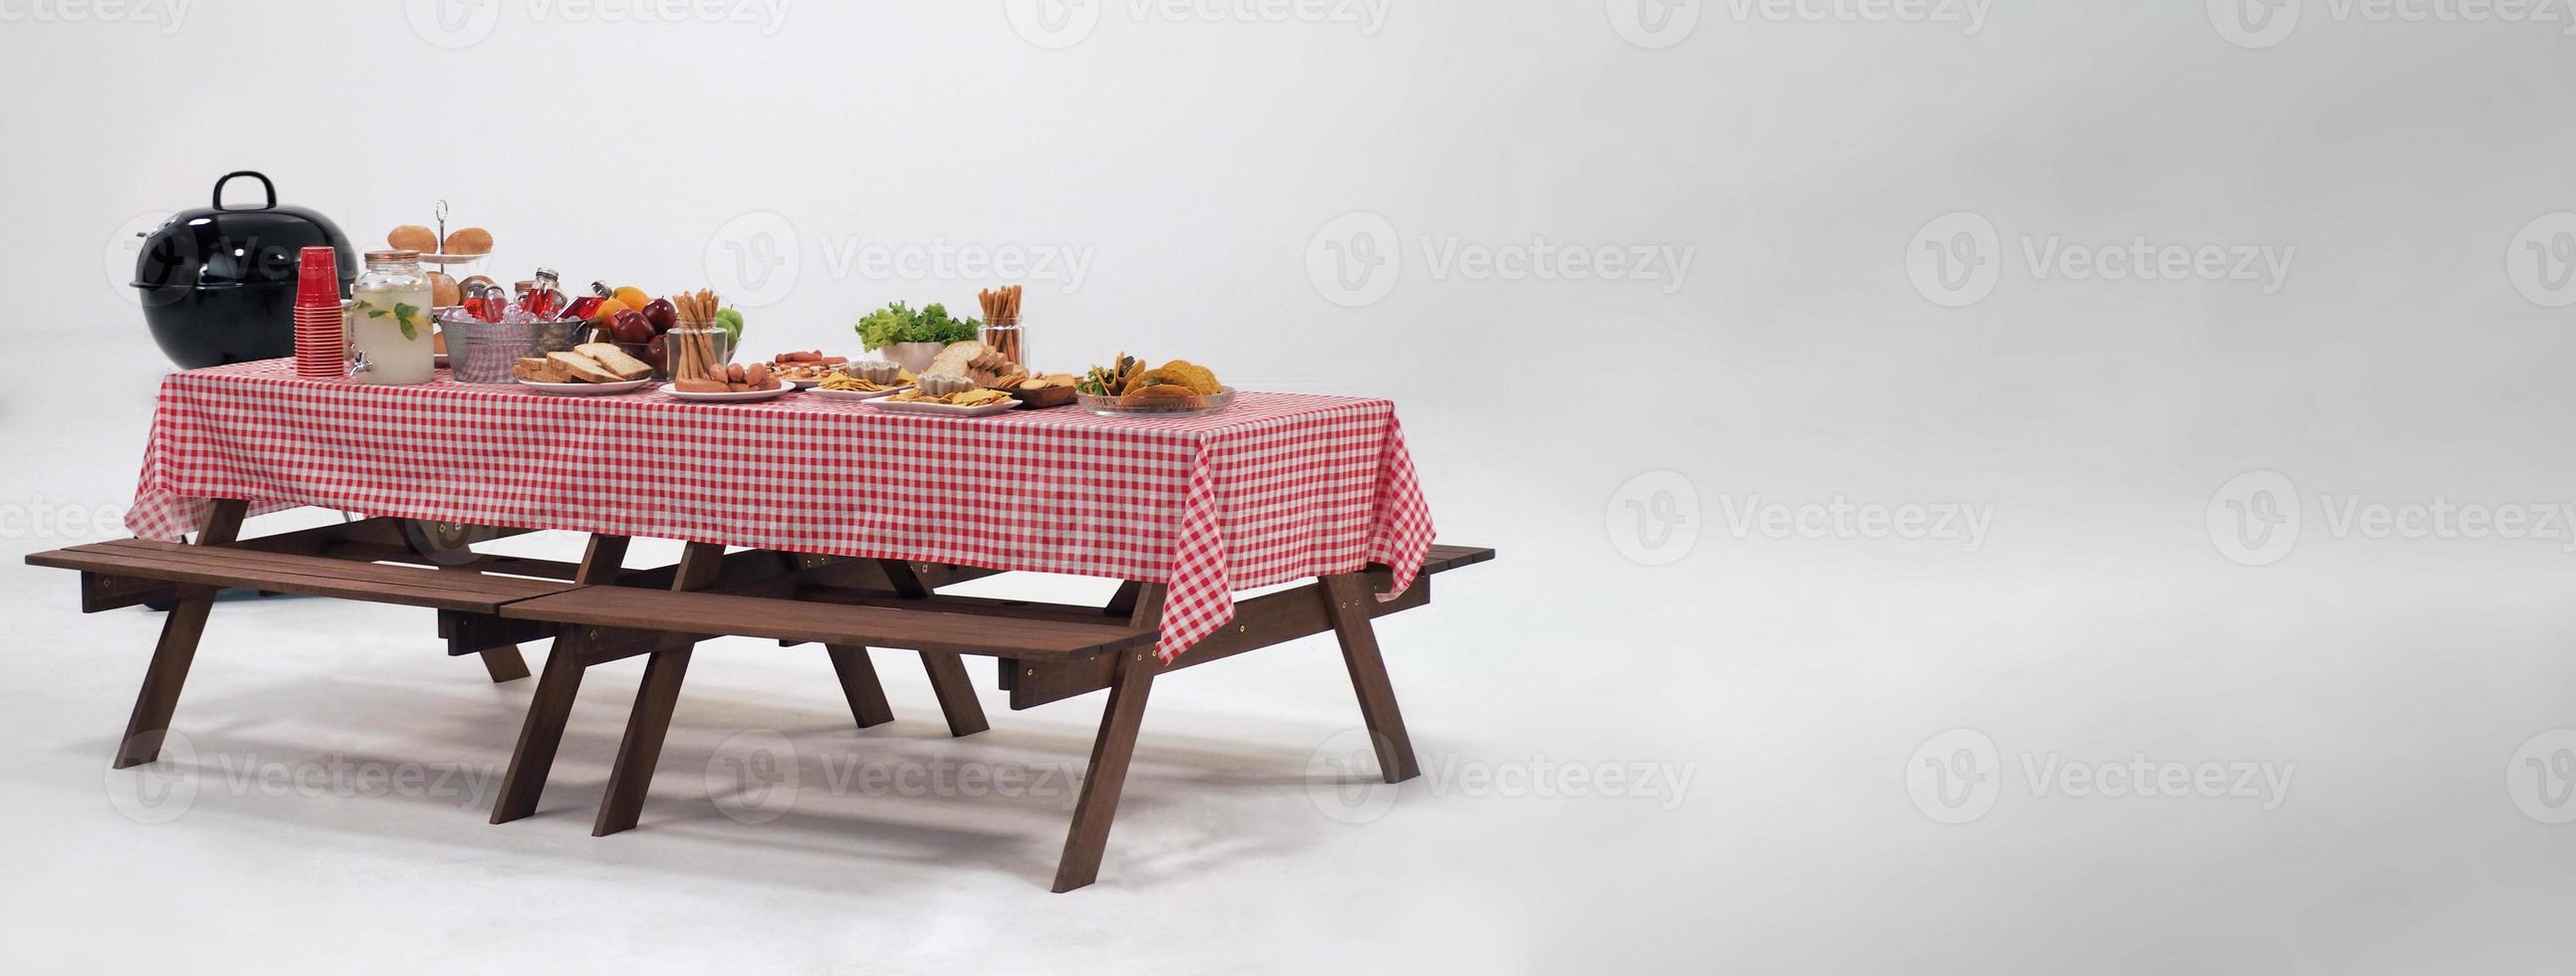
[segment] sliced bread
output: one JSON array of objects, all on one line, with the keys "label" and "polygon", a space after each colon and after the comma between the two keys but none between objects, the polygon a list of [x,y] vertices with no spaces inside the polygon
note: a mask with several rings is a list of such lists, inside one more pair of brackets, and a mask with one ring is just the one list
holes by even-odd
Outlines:
[{"label": "sliced bread", "polygon": [[929,365],[921,371],[921,375],[965,375],[972,361],[986,352],[988,348],[982,341],[970,340],[950,344],[941,350]]},{"label": "sliced bread", "polygon": [[572,382],[571,375],[547,358],[520,358],[513,364],[513,374],[519,381],[534,383],[561,383]]},{"label": "sliced bread", "polygon": [[566,371],[575,381],[600,384],[621,382],[620,377],[589,357],[575,353],[554,352],[547,355],[548,360]]},{"label": "sliced bread", "polygon": [[644,379],[650,376],[653,371],[650,365],[628,354],[618,346],[606,343],[593,343],[575,346],[574,352],[591,359],[621,380],[628,381]]}]

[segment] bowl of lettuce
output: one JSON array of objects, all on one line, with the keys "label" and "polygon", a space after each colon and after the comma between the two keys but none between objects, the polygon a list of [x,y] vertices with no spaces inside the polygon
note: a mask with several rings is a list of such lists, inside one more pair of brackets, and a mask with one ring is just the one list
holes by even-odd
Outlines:
[{"label": "bowl of lettuce", "polygon": [[950,343],[978,339],[981,328],[980,319],[952,319],[942,303],[931,303],[916,311],[899,301],[867,315],[857,323],[856,330],[865,348],[916,373],[925,368]]}]

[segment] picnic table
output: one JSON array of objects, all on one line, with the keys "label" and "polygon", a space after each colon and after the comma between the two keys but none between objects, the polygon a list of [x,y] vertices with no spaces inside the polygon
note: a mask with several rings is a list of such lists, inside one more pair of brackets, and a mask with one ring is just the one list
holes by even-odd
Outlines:
[{"label": "picnic table", "polygon": [[[648,657],[593,834],[635,827],[695,644],[724,635],[823,645],[861,729],[892,720],[870,648],[918,653],[954,736],[989,728],[961,656],[992,657],[1013,710],[1109,691],[1053,889],[1062,892],[1095,881],[1151,684],[1159,675],[1323,632],[1336,634],[1386,781],[1401,782],[1419,771],[1370,621],[1429,601],[1429,575],[1491,559],[1492,549],[1439,545],[1390,401],[1248,391],[1225,413],[1179,418],[1100,417],[1066,408],[966,418],[907,416],[803,395],[747,404],[689,404],[655,393],[584,399],[451,381],[399,388],[297,378],[288,359],[173,373],[163,385],[128,526],[136,538],[29,555],[29,563],[80,571],[84,613],[149,603],[171,607],[114,763],[119,769],[156,759],[218,589],[242,588],[433,608],[450,655],[479,657],[496,683],[530,675],[517,644],[552,640],[491,818],[497,824],[533,814],[588,667]],[[1104,607],[941,594],[944,586],[1011,572],[1074,574],[1122,581]],[[475,552],[478,542],[547,529],[589,536],[578,563]],[[308,505],[364,515],[354,522],[242,539],[246,517]],[[675,565],[630,569],[625,555],[635,537],[685,542]],[[1238,600],[1241,591],[1302,581],[1303,585]]]}]

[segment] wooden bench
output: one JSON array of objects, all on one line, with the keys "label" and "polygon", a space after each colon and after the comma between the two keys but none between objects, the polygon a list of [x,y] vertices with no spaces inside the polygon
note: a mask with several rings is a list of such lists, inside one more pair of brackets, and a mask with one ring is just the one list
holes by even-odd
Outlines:
[{"label": "wooden bench", "polygon": [[[113,764],[120,769],[156,759],[218,590],[233,588],[433,608],[451,655],[478,655],[495,683],[530,676],[518,642],[557,637],[552,628],[532,628],[499,615],[508,604],[597,585],[671,587],[682,568],[623,569],[625,540],[593,545],[593,554],[615,554],[585,577],[583,564],[476,553],[471,544],[525,532],[519,529],[423,523],[391,518],[370,519],[239,540],[246,504],[220,500],[195,545],[127,539],[28,555],[28,564],[80,572],[83,612],[93,613],[148,603],[167,607],[168,615]],[[772,590],[801,575],[833,585],[884,585],[883,571],[872,561],[747,552],[713,559],[713,585],[749,592]],[[863,652],[835,655],[835,665],[851,686],[875,688],[874,670]],[[923,564],[914,571],[948,583],[987,575],[987,571]],[[862,727],[892,720],[879,689],[860,719]]]},{"label": "wooden bench", "polygon": [[80,571],[85,613],[164,600],[171,608],[114,764],[122,769],[156,759],[218,589],[235,587],[435,609],[451,655],[481,655],[495,682],[528,676],[516,642],[554,640],[491,815],[495,824],[533,814],[586,669],[597,664],[649,655],[593,831],[603,836],[636,826],[694,645],[717,635],[824,644],[859,727],[892,721],[869,648],[918,652],[954,736],[988,729],[960,655],[994,656],[1014,710],[1109,690],[1054,885],[1060,893],[1095,881],[1152,680],[1158,675],[1328,631],[1335,633],[1388,783],[1420,774],[1370,622],[1429,602],[1432,576],[1494,558],[1492,549],[1434,545],[1413,585],[1396,600],[1377,599],[1392,583],[1384,567],[1372,567],[1237,601],[1234,619],[1166,666],[1153,653],[1162,618],[1164,587],[1129,581],[1102,607],[945,595],[936,589],[994,571],[929,563],[745,551],[692,542],[669,568],[627,570],[627,538],[595,534],[578,563],[475,553],[470,543],[522,530],[446,525],[424,546],[425,524],[379,518],[240,541],[245,503],[221,500],[193,546],[125,539],[30,555],[28,563]]},{"label": "wooden bench", "polygon": [[556,651],[547,665],[598,656],[578,649],[586,642],[622,642],[619,630],[648,630],[665,642],[654,651],[594,826],[595,836],[635,827],[695,641],[729,635],[826,644],[836,655],[875,646],[918,650],[932,669],[943,707],[953,709],[952,696],[974,707],[957,654],[995,656],[1015,710],[1100,690],[1110,691],[1053,889],[1061,893],[1095,881],[1152,680],[1158,675],[1331,630],[1336,633],[1387,783],[1414,778],[1420,772],[1372,630],[1373,618],[1427,604],[1433,575],[1493,559],[1492,549],[1436,545],[1410,589],[1394,600],[1377,599],[1392,584],[1388,571],[1377,566],[1237,602],[1235,619],[1166,666],[1152,654],[1162,614],[1163,587],[1129,582],[1103,607],[946,596],[905,562],[879,563],[888,587],[855,587],[807,576],[757,595],[645,591],[598,587],[560,592],[507,604],[499,616],[565,627],[575,652]]}]

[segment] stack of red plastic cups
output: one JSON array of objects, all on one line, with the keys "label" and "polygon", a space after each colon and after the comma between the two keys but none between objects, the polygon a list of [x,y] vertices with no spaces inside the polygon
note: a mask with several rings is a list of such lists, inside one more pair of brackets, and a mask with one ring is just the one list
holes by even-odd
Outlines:
[{"label": "stack of red plastic cups", "polygon": [[337,250],[329,246],[307,246],[301,250],[297,294],[294,313],[296,369],[300,377],[311,379],[346,379],[346,342],[339,286]]}]

